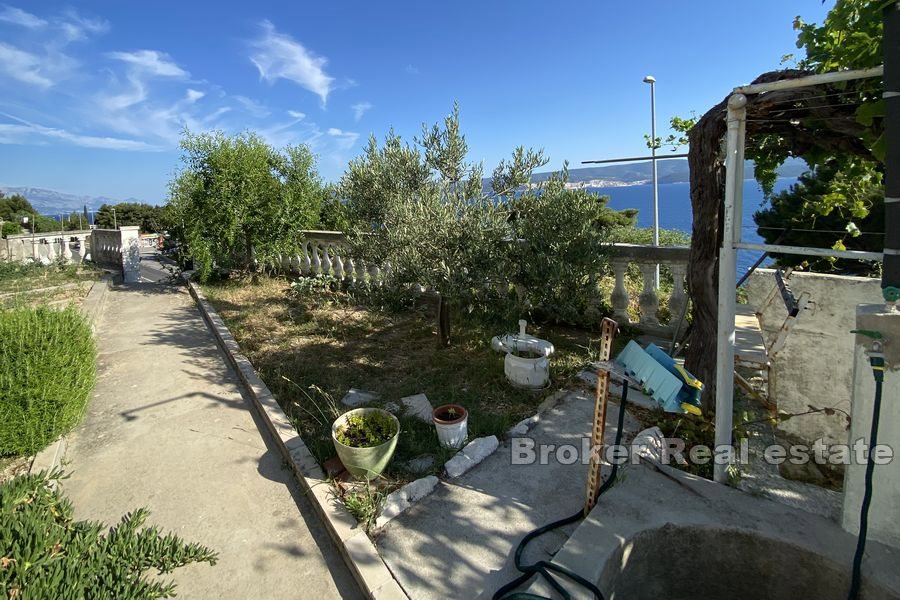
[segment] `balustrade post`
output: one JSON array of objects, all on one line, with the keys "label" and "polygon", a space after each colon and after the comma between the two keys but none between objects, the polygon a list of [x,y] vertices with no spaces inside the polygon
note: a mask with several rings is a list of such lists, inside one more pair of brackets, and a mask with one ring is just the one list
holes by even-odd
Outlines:
[{"label": "balustrade post", "polygon": [[630,323],[630,319],[628,315],[628,309],[630,301],[629,294],[624,282],[625,274],[629,264],[627,259],[612,259],[610,264],[614,274],[615,280],[614,288],[610,298],[615,318],[620,323]]},{"label": "balustrade post", "polygon": [[354,261],[352,257],[353,256],[349,256],[346,262],[345,267],[345,279],[348,284],[350,284],[355,282],[356,271]]},{"label": "balustrade post", "polygon": [[686,306],[688,300],[686,295],[684,286],[687,269],[687,265],[683,263],[674,263],[669,265],[673,278],[673,290],[669,300],[668,305],[671,317],[670,321],[670,325],[674,326],[678,324],[678,320]]},{"label": "balustrade post", "polygon": [[321,264],[319,256],[318,245],[316,241],[310,241],[309,246],[311,262],[310,263],[310,268],[309,272],[313,275],[316,275],[320,272]]},{"label": "balustrade post", "polygon": [[640,263],[639,267],[643,277],[643,289],[638,299],[641,312],[640,317],[640,323],[648,325],[655,326],[659,324],[657,314],[659,306],[658,296],[655,287],[655,283],[657,263]]},{"label": "balustrade post", "polygon": [[344,268],[343,261],[340,255],[341,249],[339,246],[332,246],[332,250],[334,253],[333,267],[334,273],[335,278],[339,280],[343,280],[344,276]]}]

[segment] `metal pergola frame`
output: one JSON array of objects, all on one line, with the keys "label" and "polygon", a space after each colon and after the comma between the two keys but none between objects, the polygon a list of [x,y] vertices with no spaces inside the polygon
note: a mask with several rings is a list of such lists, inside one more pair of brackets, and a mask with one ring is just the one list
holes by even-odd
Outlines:
[{"label": "metal pergola frame", "polygon": [[[724,209],[723,238],[719,259],[715,440],[717,449],[732,445],[735,345],[735,322],[736,300],[734,289],[737,251],[742,249],[778,253],[822,256],[863,260],[884,260],[882,253],[790,246],[771,244],[745,243],[742,239],[742,215],[747,95],[883,76],[883,66],[873,68],[813,75],[794,79],[735,87],[727,103],[726,172]],[[714,467],[714,480],[721,483],[728,482],[728,465],[716,460]]]}]

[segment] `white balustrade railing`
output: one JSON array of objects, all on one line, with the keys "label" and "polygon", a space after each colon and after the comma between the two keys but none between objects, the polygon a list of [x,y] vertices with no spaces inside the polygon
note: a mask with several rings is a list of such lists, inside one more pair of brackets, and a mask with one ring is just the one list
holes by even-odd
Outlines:
[{"label": "white balustrade railing", "polygon": [[0,262],[24,262],[35,261],[45,263],[63,261],[68,264],[80,264],[86,259],[90,251],[90,245],[91,231],[71,231],[67,232],[42,233],[33,235],[29,234],[13,235],[0,240]]},{"label": "white balustrade railing", "polygon": [[[645,331],[655,333],[667,333],[680,326],[679,320],[684,318],[688,301],[685,286],[685,280],[690,252],[689,247],[659,247],[628,244],[613,244],[611,248],[610,269],[614,278],[614,284],[610,299],[615,319],[621,324],[632,324]],[[281,255],[276,262],[283,271],[303,276],[328,275],[352,284],[366,282],[382,286],[385,272],[390,272],[390,265],[366,264],[349,256],[349,248],[345,234],[333,231],[305,231],[299,252],[294,255]],[[664,325],[659,322],[659,295],[653,284],[657,265],[667,268],[672,275],[673,287],[668,302],[669,322]],[[626,283],[626,275],[630,265],[636,265],[641,273],[642,289],[637,299],[638,319],[632,320],[629,314],[631,299]]]},{"label": "white balustrade railing", "polygon": [[282,255],[275,261],[283,271],[304,276],[327,275],[352,284],[368,283],[380,286],[383,282],[382,270],[376,265],[367,265],[364,261],[352,258],[349,254],[349,248],[345,234],[331,231],[304,231],[299,253],[292,255]]},{"label": "white balustrade railing", "polygon": [[[614,287],[610,298],[613,310],[613,317],[621,324],[633,324],[646,331],[665,332],[673,330],[682,324],[678,321],[684,318],[688,301],[685,286],[685,281],[690,253],[690,247],[659,247],[628,244],[612,244],[613,254],[610,259],[610,268],[614,277]],[[657,265],[669,268],[673,281],[672,291],[668,301],[670,319],[667,325],[661,325],[658,318],[659,304],[658,292],[654,285]],[[626,274],[631,264],[636,264],[640,270],[642,282],[642,290],[638,297],[639,317],[636,323],[632,321],[628,312],[631,302],[631,298],[625,283]]]}]

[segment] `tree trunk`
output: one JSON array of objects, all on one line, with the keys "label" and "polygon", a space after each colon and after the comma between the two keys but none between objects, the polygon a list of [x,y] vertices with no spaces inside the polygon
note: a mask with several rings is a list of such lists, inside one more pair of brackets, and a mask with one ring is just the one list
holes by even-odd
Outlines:
[{"label": "tree trunk", "polygon": [[693,217],[690,260],[688,270],[688,289],[693,305],[691,342],[686,355],[685,367],[704,383],[703,411],[711,415],[715,408],[716,353],[718,286],[718,253],[721,242],[723,217],[721,210],[725,182],[722,142],[726,129],[726,100],[705,113],[689,133],[690,148],[688,160],[690,171],[690,188]]},{"label": "tree trunk", "polygon": [[439,336],[439,347],[446,347],[450,345],[450,303],[443,295],[439,295],[438,299],[437,316]]}]

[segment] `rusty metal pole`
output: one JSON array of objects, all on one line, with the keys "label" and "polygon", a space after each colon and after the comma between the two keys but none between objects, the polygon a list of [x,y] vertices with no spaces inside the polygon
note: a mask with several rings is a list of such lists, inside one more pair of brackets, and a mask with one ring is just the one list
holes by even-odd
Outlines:
[{"label": "rusty metal pole", "polygon": [[[592,426],[592,431],[589,468],[586,495],[583,513],[585,517],[596,504],[601,483],[602,457],[602,451],[604,446],[605,426],[608,398],[610,375],[606,369],[598,368],[597,373],[598,379],[596,389],[594,418]],[[599,361],[610,361],[613,340],[618,327],[616,322],[605,317],[601,324],[601,331],[599,355]],[[627,381],[622,385],[628,385]]]}]

